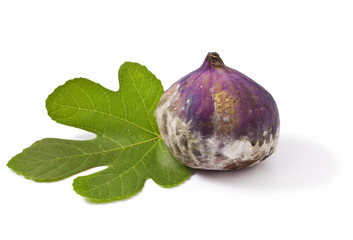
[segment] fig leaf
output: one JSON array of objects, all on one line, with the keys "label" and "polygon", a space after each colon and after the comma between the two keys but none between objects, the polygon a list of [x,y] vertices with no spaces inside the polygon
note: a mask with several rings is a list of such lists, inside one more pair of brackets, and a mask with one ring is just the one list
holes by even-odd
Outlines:
[{"label": "fig leaf", "polygon": [[88,169],[100,166],[108,166],[104,170],[85,176],[77,177],[73,183],[74,190],[79,194],[94,201],[107,201],[124,199],[136,194],[142,189],[146,180],[150,178],[159,185],[163,187],[173,187],[183,182],[190,176],[191,170],[179,163],[171,154],[161,138],[155,118],[154,113],[163,92],[162,84],[146,67],[137,63],[127,62],[120,67],[119,74],[120,91],[115,92],[107,89],[96,83],[84,78],[78,78],[68,81],[63,85],[58,87],[46,100],[46,107],[51,118],[59,123],[89,131],[97,135],[95,139],[85,141],[56,139],[50,138],[38,141],[10,160],[7,166],[17,173],[35,181],[53,181],[63,179]]}]

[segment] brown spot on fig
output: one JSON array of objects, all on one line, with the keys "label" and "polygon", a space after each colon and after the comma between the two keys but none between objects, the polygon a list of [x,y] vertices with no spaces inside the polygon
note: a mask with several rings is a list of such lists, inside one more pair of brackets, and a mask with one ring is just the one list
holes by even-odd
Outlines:
[{"label": "brown spot on fig", "polygon": [[238,169],[237,164],[238,163],[232,163],[227,165],[223,168],[226,170],[233,170]]},{"label": "brown spot on fig", "polygon": [[165,111],[162,116],[162,124],[161,129],[165,135],[168,135],[167,119],[167,114]]},{"label": "brown spot on fig", "polygon": [[183,154],[179,146],[178,147],[178,143],[175,143],[173,146],[176,151],[178,155],[183,155]]},{"label": "brown spot on fig", "polygon": [[233,163],[226,165],[224,169],[227,170],[232,170],[248,167],[257,162],[259,160],[253,160],[249,161],[244,161]]},{"label": "brown spot on fig", "polygon": [[235,98],[230,97],[228,92],[226,91],[220,91],[222,92],[218,92],[213,95],[214,107],[214,115],[213,119],[214,119],[213,123],[215,126],[215,131],[218,133],[226,135],[228,135],[235,130],[233,129],[236,128],[238,124],[238,119],[236,111],[237,101],[237,99]]},{"label": "brown spot on fig", "polygon": [[187,151],[189,149],[188,144],[188,142],[185,135],[183,135],[180,140],[181,144],[186,148]]},{"label": "brown spot on fig", "polygon": [[196,149],[192,149],[192,153],[197,157],[203,156],[202,155],[200,151]]}]

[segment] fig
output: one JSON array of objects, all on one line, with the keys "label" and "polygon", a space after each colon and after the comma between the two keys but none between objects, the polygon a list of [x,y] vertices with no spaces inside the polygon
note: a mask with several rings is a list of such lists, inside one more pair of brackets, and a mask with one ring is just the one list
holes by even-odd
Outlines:
[{"label": "fig", "polygon": [[230,170],[253,166],[265,159],[273,153],[277,145],[280,126],[279,113],[275,101],[269,92],[253,80],[238,71],[226,66],[216,52],[210,52],[206,57],[201,67],[177,81],[162,95],[155,113],[159,129],[162,137],[169,150],[181,163],[191,168],[211,170]]}]

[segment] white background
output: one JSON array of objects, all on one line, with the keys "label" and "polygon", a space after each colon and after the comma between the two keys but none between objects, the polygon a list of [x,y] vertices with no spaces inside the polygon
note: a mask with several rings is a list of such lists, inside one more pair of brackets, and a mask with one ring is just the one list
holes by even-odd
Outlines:
[{"label": "white background", "polygon": [[[353,56],[353,9],[351,1],[219,1],[80,1],[6,1],[0,0],[0,104],[1,109],[0,194],[0,239],[7,239],[259,239],[353,239],[352,226],[353,206],[352,108]],[[149,179],[141,193],[127,200],[103,204],[90,203],[73,191],[71,183],[76,176],[55,183],[37,183],[16,174],[6,167],[7,161],[37,140],[48,137],[72,139],[87,139],[95,136],[80,130],[55,123],[46,114],[45,99],[55,88],[71,78],[86,77],[112,90],[118,90],[118,68],[125,61],[135,61],[147,66],[162,82],[165,89],[178,79],[199,67],[209,51],[217,51],[227,66],[237,69],[264,86],[274,97],[277,102],[281,119],[281,134],[277,151],[274,155],[254,168],[230,172],[195,172],[187,182],[175,188],[163,189]],[[85,175],[100,170],[93,169],[77,175]]]}]

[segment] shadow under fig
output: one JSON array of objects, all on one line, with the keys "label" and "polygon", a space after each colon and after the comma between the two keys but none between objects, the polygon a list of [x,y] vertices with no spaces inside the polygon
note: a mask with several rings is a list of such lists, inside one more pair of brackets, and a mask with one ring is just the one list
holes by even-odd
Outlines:
[{"label": "shadow under fig", "polygon": [[195,171],[195,175],[213,183],[218,183],[230,187],[262,190],[288,190],[296,188],[300,188],[323,184],[327,182],[334,175],[335,169],[334,157],[326,150],[322,147],[313,142],[291,136],[280,136],[279,143],[274,154],[256,166],[244,169],[231,171],[207,171],[199,170]]}]

